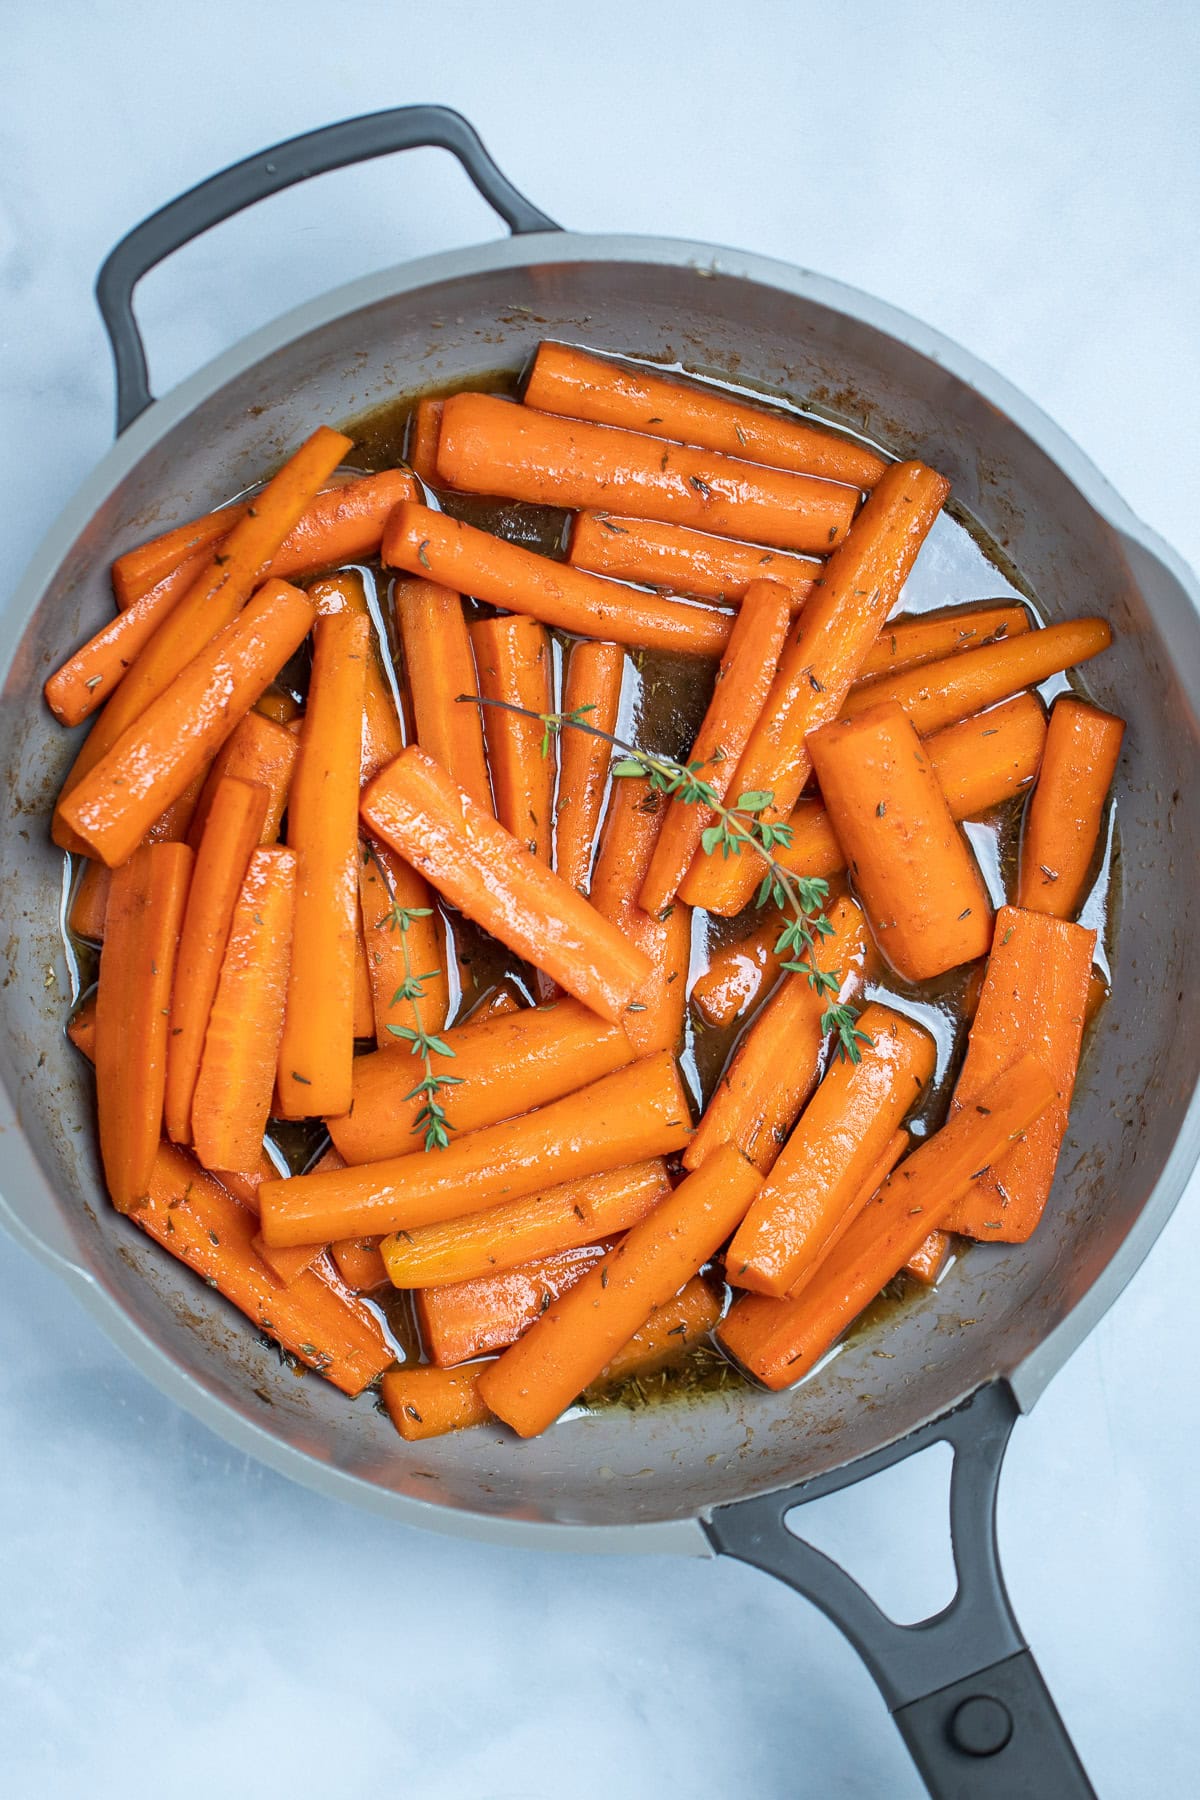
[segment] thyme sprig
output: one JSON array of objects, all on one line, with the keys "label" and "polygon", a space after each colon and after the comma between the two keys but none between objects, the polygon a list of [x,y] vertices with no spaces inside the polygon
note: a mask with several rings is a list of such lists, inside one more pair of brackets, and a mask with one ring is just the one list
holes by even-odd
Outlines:
[{"label": "thyme sprig", "polygon": [[449,1132],[455,1128],[440,1102],[441,1089],[461,1083],[461,1078],[433,1072],[432,1056],[454,1057],[455,1051],[442,1037],[425,1031],[419,1004],[426,996],[423,983],[442,972],[436,969],[419,975],[414,972],[408,934],[415,919],[432,916],[432,908],[408,907],[399,904],[387,869],[369,841],[365,845],[365,859],[374,863],[390,905],[380,924],[390,931],[400,931],[404,978],[392,997],[391,1006],[407,1003],[412,1007],[413,1027],[388,1024],[389,1033],[409,1043],[410,1053],[422,1060],[423,1078],[404,1096],[405,1100],[421,1098],[422,1104],[412,1128],[412,1134],[424,1133],[424,1151],[448,1148]]},{"label": "thyme sprig", "polygon": [[542,755],[548,754],[551,738],[569,727],[584,731],[624,753],[611,769],[612,776],[648,778],[651,788],[686,805],[703,805],[716,817],[701,833],[703,853],[728,858],[749,849],[763,862],[765,871],[754,902],[760,908],[771,902],[788,915],[775,946],[784,970],[805,975],[812,990],[827,1003],[821,1017],[822,1031],[831,1035],[837,1055],[857,1064],[870,1037],[857,1027],[858,1010],[838,999],[842,983],[841,971],[822,969],[816,959],[817,943],[835,930],[823,909],[830,889],[825,879],[796,875],[773,856],[774,847],[790,845],[793,828],[784,821],[768,821],[761,816],[773,804],[772,792],[755,790],[741,794],[732,807],[726,805],[710,782],[702,778],[703,762],[684,764],[633,745],[587,722],[582,715],[593,709],[583,706],[569,713],[538,713],[509,702],[472,695],[459,695],[458,702],[493,707],[539,721],[543,725]]}]

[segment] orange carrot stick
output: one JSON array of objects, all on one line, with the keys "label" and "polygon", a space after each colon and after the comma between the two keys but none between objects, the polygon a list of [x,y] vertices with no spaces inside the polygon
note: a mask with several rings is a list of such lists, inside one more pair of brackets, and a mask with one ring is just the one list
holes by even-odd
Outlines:
[{"label": "orange carrot stick", "polygon": [[[167,1135],[177,1143],[192,1142],[192,1104],[210,1017],[235,909],[253,850],[258,842],[269,797],[264,789],[226,776],[218,786],[196,854],[180,938],[170,1016],[164,1112]],[[236,1167],[241,1158],[215,1164],[202,1156],[208,1167]],[[252,1153],[260,1149],[263,1132],[260,1128]]]},{"label": "orange carrot stick", "polygon": [[372,983],[368,965],[360,894],[355,895],[355,933],[352,980],[352,1032],[355,1041],[377,1041]]},{"label": "orange carrot stick", "polygon": [[291,958],[291,932],[295,893],[296,857],[289,849],[254,850],[237,898],[207,1027],[192,1108],[193,1139],[197,1158],[208,1169],[236,1168],[252,1157],[261,1145],[271,1107]]},{"label": "orange carrot stick", "polygon": [[419,505],[402,505],[390,519],[382,551],[385,566],[404,569],[504,609],[522,612],[557,630],[636,647],[704,657],[719,657],[731,629],[730,616],[686,601],[665,599],[588,574]]},{"label": "orange carrot stick", "polygon": [[887,960],[906,980],[924,981],[986,954],[991,944],[992,911],[987,889],[966,839],[956,826],[932,765],[906,713],[894,702],[885,702],[849,721],[833,722],[810,736],[808,744],[832,825],[845,852],[877,943]]},{"label": "orange carrot stick", "polygon": [[[721,662],[713,695],[686,762],[724,801],[736,768],[772,686],[791,616],[789,590],[772,581],[762,580],[750,584]],[[669,804],[640,895],[641,906],[649,913],[660,914],[673,901],[714,816],[709,807],[676,799]]]},{"label": "orange carrot stick", "polygon": [[861,668],[859,683],[947,657],[960,651],[1022,634],[1030,629],[1029,615],[1022,604],[1001,604],[957,606],[909,618],[896,618],[886,622]]},{"label": "orange carrot stick", "polygon": [[[553,1006],[512,1010],[504,1015],[472,1019],[441,1034],[454,1056],[431,1053],[432,1073],[458,1077],[447,1106],[457,1132],[471,1131],[557,1099],[632,1062],[634,1053],[622,1025],[604,1023],[578,1001],[563,1001]],[[395,1047],[354,1059],[352,1105],[345,1115],[327,1120],[335,1147],[348,1164],[355,1165],[419,1150],[421,1141],[416,1122],[422,1101],[410,1095],[416,1066],[399,1040],[389,1040]]]},{"label": "orange carrot stick", "polygon": [[273,683],[264,692],[255,703],[253,711],[274,722],[284,726],[298,725],[302,718],[302,708],[292,693]]},{"label": "orange carrot stick", "polygon": [[279,1050],[278,1094],[282,1117],[295,1118],[348,1111],[352,1095],[354,959],[359,930],[357,879],[358,857],[357,813],[365,672],[370,653],[368,620],[347,611],[319,618],[315,626],[312,680],[288,809],[288,844],[297,856],[293,943],[284,1027]]},{"label": "orange carrot stick", "polygon": [[1049,1196],[1058,1155],[1066,1128],[1082,1039],[1096,934],[1066,920],[1007,906],[997,916],[994,944],[968,1044],[967,1056],[955,1092],[951,1110],[971,1109],[995,1074],[1025,1052],[1035,1054],[1054,1079],[1058,1094],[1024,1138],[996,1167],[978,1175],[954,1209],[946,1228],[990,1241],[1023,1243],[1036,1227]]},{"label": "orange carrot stick", "polygon": [[312,608],[301,591],[274,581],[262,587],[240,615],[185,667],[60,804],[60,813],[73,835],[113,868],[126,860],[163,811],[195,781],[272,676],[300,644],[312,623]]},{"label": "orange carrot stick", "polygon": [[[494,706],[483,710],[483,723],[497,819],[540,861],[550,864],[555,765],[554,739],[540,723]],[[481,620],[468,627],[482,696],[544,715],[553,711],[553,675],[551,645],[547,629],[532,618],[512,615]]]},{"label": "orange carrot stick", "polygon": [[[359,883],[367,967],[371,987],[375,1039],[381,1049],[395,1042],[398,1033],[392,1027],[415,1029],[418,1025],[430,1034],[441,1032],[449,1014],[449,993],[444,932],[427,885],[413,869],[385,845],[369,843],[359,857]],[[414,975],[422,990],[416,1004],[399,996],[405,981],[405,950]]]},{"label": "orange carrot stick", "polygon": [[591,884],[591,901],[596,910],[649,959],[652,971],[648,980],[637,988],[623,1019],[629,1038],[639,1056],[661,1049],[677,1050],[681,1041],[686,1010],[692,910],[680,902],[669,908],[665,918],[652,917],[639,903],[638,896],[650,868],[665,808],[664,797],[650,786],[648,779],[624,777],[613,781]]},{"label": "orange carrot stick", "polygon": [[111,574],[116,605],[123,610],[130,608],[179,569],[182,564],[207,556],[246,514],[249,502],[239,502],[219,509],[175,528],[117,557],[113,562]]},{"label": "orange carrot stick", "polygon": [[193,858],[188,847],[175,843],[144,846],[113,876],[97,990],[95,1044],[100,1146],[109,1191],[117,1211],[128,1212],[140,1205],[147,1192],[161,1133],[168,1039],[168,1015],[175,964]]},{"label": "orange carrot stick", "polygon": [[928,735],[1041,682],[1104,651],[1112,643],[1111,627],[1101,618],[1084,618],[1061,623],[956,654],[868,684],[847,697],[841,715],[850,718],[885,699],[895,699],[909,715],[920,736]]},{"label": "orange carrot stick", "polygon": [[778,468],[863,488],[872,488],[884,472],[885,462],[867,447],[765,404],[758,405],[637,366],[614,362],[567,344],[547,340],[539,346],[524,392],[525,405],[541,411],[644,433]]},{"label": "orange carrot stick", "polygon": [[485,991],[482,997],[473,1003],[461,1022],[477,1023],[512,1014],[528,1004],[523,997],[518,999],[506,984],[499,984]]},{"label": "orange carrot stick", "polygon": [[427,398],[418,402],[409,420],[407,451],[407,461],[420,480],[431,486],[437,485],[437,449],[441,426],[442,404],[440,400]]},{"label": "orange carrot stick", "polygon": [[1102,972],[1098,968],[1093,968],[1090,978],[1085,1010],[1084,1027],[1085,1031],[1091,1026],[1103,1006],[1109,997],[1109,984]]},{"label": "orange carrot stick", "polygon": [[406,858],[454,905],[605,1018],[616,1021],[652,973],[651,961],[558,876],[540,863],[418,747],[409,747],[364,789],[361,810],[368,828]]},{"label": "orange carrot stick", "polygon": [[559,1182],[594,1175],[681,1149],[692,1134],[688,1104],[673,1058],[665,1051],[619,1070],[588,1087],[527,1114],[451,1138],[450,1147],[437,1153],[403,1156],[350,1169],[262,1184],[263,1233],[269,1243],[292,1244],[403,1230],[459,1216],[529,1194]]},{"label": "orange carrot stick", "polygon": [[622,511],[791,550],[825,552],[845,536],[859,499],[855,489],[703,450],[664,443],[644,434],[555,417],[490,395],[461,393],[444,402],[437,463],[440,478],[463,490],[570,509],[613,506]]},{"label": "orange carrot stick", "polygon": [[357,1395],[393,1361],[393,1352],[373,1311],[345,1291],[327,1265],[307,1271],[283,1288],[253,1252],[254,1216],[182,1151],[163,1143],[153,1165],[147,1201],[133,1215],[136,1222],[162,1246],[219,1291],[264,1332],[347,1394]]},{"label": "orange carrot stick", "polygon": [[380,1247],[389,1278],[396,1287],[429,1290],[495,1274],[613,1236],[635,1224],[672,1190],[663,1160],[653,1159],[597,1176],[569,1182],[529,1198],[510,1201],[484,1211],[386,1237]]},{"label": "orange carrot stick", "polygon": [[432,1364],[445,1369],[507,1347],[555,1300],[614,1247],[612,1242],[600,1242],[566,1250],[501,1272],[417,1293],[417,1317],[424,1348]]},{"label": "orange carrot stick", "polygon": [[263,847],[277,843],[298,749],[298,739],[292,732],[252,711],[243,718],[215,756],[191,821],[187,841],[197,849],[222,779],[231,778],[263,787],[269,796],[259,840]]},{"label": "orange carrot stick", "polygon": [[478,1382],[483,1365],[451,1370],[408,1364],[384,1375],[381,1386],[384,1403],[395,1429],[408,1441],[417,1441],[488,1423],[492,1415],[477,1394]]},{"label": "orange carrot stick", "polygon": [[[558,795],[555,817],[554,868],[564,881],[581,891],[585,890],[591,866],[593,845],[608,777],[610,748],[602,738],[569,727],[560,734]],[[616,728],[624,669],[624,652],[618,644],[577,641],[570,648],[563,685],[562,712],[567,718],[575,714],[598,731],[612,734]]]},{"label": "orange carrot stick", "polygon": [[[848,692],[895,601],[949,490],[942,476],[916,462],[889,467],[870,497],[848,540],[831,559],[781,657],[776,677],[731,781],[731,792],[772,792],[773,804],[759,816],[769,822],[788,817],[812,768],[805,742],[808,734],[838,716]],[[680,892],[689,902],[723,914],[734,914],[749,900],[761,876],[758,858],[744,853],[726,860],[699,856]]]},{"label": "orange carrot stick", "polygon": [[[252,1241],[252,1247],[259,1258],[284,1286],[290,1286],[300,1274],[324,1259],[327,1249],[332,1257],[334,1246],[312,1245],[283,1248],[268,1246],[258,1230]],[[281,1173],[264,1150],[252,1172],[233,1174],[226,1170],[214,1171],[225,1187],[252,1209],[257,1219],[259,1212],[258,1192],[263,1180],[277,1179]],[[331,1147],[313,1165],[315,1169],[337,1168],[343,1166]],[[340,1264],[334,1256],[334,1265],[341,1276]]]},{"label": "orange carrot stick", "polygon": [[948,1257],[951,1241],[950,1233],[935,1228],[903,1265],[905,1273],[923,1285],[932,1286],[936,1284]]},{"label": "orange carrot stick", "polygon": [[[822,1021],[829,1000],[815,991],[806,973],[789,972],[738,1043],[683,1158],[686,1168],[698,1167],[720,1142],[733,1142],[764,1175],[770,1172],[797,1117],[817,1082],[825,1032]],[[832,933],[817,940],[814,956],[820,970],[841,975],[839,997],[845,999],[861,985],[866,963],[866,929],[861,909],[848,897],[842,897],[828,910]]]},{"label": "orange carrot stick", "polygon": [[487,812],[494,811],[484,748],[482,708],[458,702],[458,696],[478,694],[475,663],[458,593],[424,580],[405,580],[394,583],[393,605],[401,640],[414,716],[417,743]]},{"label": "orange carrot stick", "polygon": [[868,1202],[800,1293],[778,1301],[752,1293],[736,1303],[718,1329],[719,1341],[750,1373],[772,1390],[787,1387],[809,1372],[852,1321],[916,1251],[930,1230],[942,1224],[979,1166],[997,1160],[1053,1100],[1053,1083],[1041,1065],[1028,1055],[999,1075],[980,1096],[981,1105],[957,1114],[897,1167],[874,1201]]},{"label": "orange carrot stick", "polygon": [[860,1029],[870,1037],[857,1064],[835,1061],[817,1090],[731,1246],[726,1260],[729,1280],[754,1291],[781,1296],[818,1263],[856,1202],[864,1201],[863,1182],[932,1077],[936,1048],[928,1033],[905,1016],[873,1003],[861,1014]]},{"label": "orange carrot stick", "polygon": [[563,1295],[480,1378],[478,1390],[486,1405],[525,1438],[544,1430],[588,1386],[657,1307],[666,1304],[713,1255],[743,1217],[761,1185],[761,1177],[733,1146],[722,1145],[642,1222],[631,1229],[610,1256]]},{"label": "orange carrot stick", "polygon": [[84,861],[72,901],[69,916],[69,929],[77,936],[98,943],[102,941],[112,873],[105,865],[93,860]]},{"label": "orange carrot stick", "polygon": [[[366,659],[362,740],[361,778],[364,782],[393,759],[403,747],[404,739],[397,707],[384,665],[383,654],[372,620],[370,635],[370,653]],[[307,591],[320,616],[343,612],[351,612],[370,619],[362,577],[358,571],[348,571],[316,583]]]},{"label": "orange carrot stick", "polygon": [[95,1060],[95,1029],[96,999],[94,990],[81,1003],[66,1025],[66,1033],[72,1044],[93,1064]]},{"label": "orange carrot stick", "polygon": [[694,1276],[674,1298],[655,1308],[646,1321],[608,1363],[591,1387],[601,1391],[633,1376],[644,1377],[679,1363],[694,1346],[708,1338],[721,1317],[721,1302],[702,1276]]},{"label": "orange carrot stick", "polygon": [[66,727],[82,723],[104,704],[162,622],[187,593],[208,563],[207,553],[202,550],[180,564],[127,609],[110,620],[49,678],[44,689],[46,701],[57,720]]},{"label": "orange carrot stick", "polygon": [[568,560],[573,567],[609,577],[728,604],[740,603],[752,581],[767,578],[787,588],[795,606],[808,596],[821,565],[814,560],[662,522],[616,517],[606,512],[583,511],[576,516],[571,532]]},{"label": "orange carrot stick", "polygon": [[1021,850],[1018,897],[1020,906],[1062,918],[1073,917],[1082,901],[1098,843],[1105,804],[1116,767],[1125,728],[1123,721],[1071,696],[1063,696],[1052,707],[1041,772],[1027,811]]},{"label": "orange carrot stick", "polygon": [[388,1284],[387,1271],[378,1247],[378,1239],[372,1238],[335,1240],[329,1247],[329,1252],[342,1278],[350,1288],[363,1292],[368,1292]]}]

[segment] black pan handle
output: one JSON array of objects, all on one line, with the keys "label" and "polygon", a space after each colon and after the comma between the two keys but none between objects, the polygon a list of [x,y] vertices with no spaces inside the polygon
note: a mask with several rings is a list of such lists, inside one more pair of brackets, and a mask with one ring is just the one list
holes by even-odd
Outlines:
[{"label": "black pan handle", "polygon": [[133,312],[133,292],[139,280],[163,259],[209,229],[252,204],[316,175],[406,149],[436,146],[452,151],[478,191],[515,234],[560,230],[557,224],[528,201],[500,171],[470,123],[455,111],[437,104],[395,108],[347,120],[297,136],[229,167],[191,189],[144,220],[115,246],[100,270],[96,286],[97,301],[112,348],[116,375],[118,436],[152,403],[144,345]]},{"label": "black pan handle", "polygon": [[[704,1527],[716,1549],[774,1575],[815,1603],[848,1637],[874,1677],[934,1800],[1097,1800],[1011,1609],[1001,1572],[995,1523],[997,1490],[1002,1461],[1018,1408],[1008,1383],[997,1379],[946,1415],[847,1468],[780,1492],[715,1509]],[[942,1612],[910,1626],[895,1624],[840,1565],[788,1529],[786,1517],[805,1502],[845,1487],[940,1440],[954,1450],[950,1490],[950,1524],[957,1583],[956,1595]]]}]

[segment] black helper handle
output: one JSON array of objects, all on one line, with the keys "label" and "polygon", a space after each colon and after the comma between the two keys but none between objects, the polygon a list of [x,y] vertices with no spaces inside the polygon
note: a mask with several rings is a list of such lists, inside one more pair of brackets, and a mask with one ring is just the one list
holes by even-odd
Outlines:
[{"label": "black helper handle", "polygon": [[118,436],[152,401],[144,348],[133,310],[133,292],[139,280],[166,257],[212,227],[258,201],[316,175],[406,149],[438,146],[452,152],[478,191],[516,235],[562,229],[519,192],[497,167],[471,124],[456,111],[436,104],[396,108],[358,117],[299,135],[231,166],[189,190],[144,220],[117,244],[101,268],[96,285],[97,302],[112,346],[116,375]]},{"label": "black helper handle", "polygon": [[[1011,1609],[1000,1568],[995,1517],[1000,1467],[1018,1409],[1008,1383],[997,1379],[953,1411],[848,1468],[780,1492],[716,1509],[704,1527],[717,1550],[771,1573],[815,1603],[848,1637],[874,1677],[934,1800],[1097,1800]],[[950,1487],[950,1526],[958,1590],[946,1609],[907,1627],[893,1622],[841,1566],[788,1529],[786,1517],[805,1502],[839,1490],[940,1440],[950,1443],[954,1456]]]}]

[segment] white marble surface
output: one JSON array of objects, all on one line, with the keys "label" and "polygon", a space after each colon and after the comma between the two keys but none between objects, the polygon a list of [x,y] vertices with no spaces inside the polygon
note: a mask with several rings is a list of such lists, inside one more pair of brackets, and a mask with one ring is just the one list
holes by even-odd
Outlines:
[{"label": "white marble surface", "polygon": [[[510,176],[556,218],[581,227],[670,233],[767,250],[870,289],[935,323],[1001,368],[1076,436],[1140,513],[1195,562],[1200,556],[1196,476],[1200,37],[1191,4],[805,4],[385,4],[164,7],[135,0],[63,0],[51,9],[5,7],[0,65],[0,305],[5,423],[0,566],[13,575],[108,440],[111,376],[89,289],[102,254],[138,216],[223,163],[300,129],[378,106],[439,98],[468,113]],[[417,1534],[321,1502],[235,1454],[148,1388],[44,1271],[4,1240],[0,1245],[0,1787],[5,1800],[196,1800],[263,1793],[319,1800],[378,1789],[424,1800],[640,1800],[665,1793],[765,1800],[916,1795],[919,1786],[868,1680],[833,1629],[776,1584],[735,1565],[539,1556]],[[1017,1431],[1002,1488],[1002,1532],[1010,1590],[1104,1800],[1196,1792],[1198,1626],[1194,1329],[1200,1188],[1195,1184],[1134,1284]],[[188,251],[146,283],[141,307],[161,388],[286,304],[390,260],[492,234],[487,213],[446,158],[429,151],[294,192]],[[842,1504],[844,1541],[934,1545],[943,1504],[917,1470]]]}]

